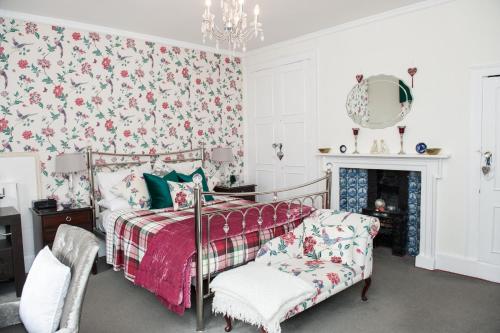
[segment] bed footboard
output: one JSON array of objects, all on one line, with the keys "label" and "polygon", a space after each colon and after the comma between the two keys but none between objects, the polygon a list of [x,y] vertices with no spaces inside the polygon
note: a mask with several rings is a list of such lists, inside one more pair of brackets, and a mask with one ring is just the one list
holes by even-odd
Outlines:
[{"label": "bed footboard", "polygon": [[[325,176],[304,184],[288,188],[264,192],[235,193],[237,194],[224,193],[225,196],[253,196],[272,195],[272,201],[255,203],[240,207],[207,212],[203,212],[203,195],[219,195],[223,193],[211,192],[203,192],[201,176],[196,175],[192,178],[195,184],[194,193],[195,198],[194,204],[196,255],[196,332],[204,332],[204,299],[210,297],[210,282],[211,278],[210,257],[207,261],[207,273],[204,272],[204,252],[209,253],[208,244],[210,244],[210,222],[217,217],[225,222],[222,226],[226,241],[230,236],[229,218],[237,214],[241,215],[241,235],[245,234],[247,223],[246,218],[249,213],[258,214],[259,247],[261,236],[260,238],[263,210],[274,210],[274,230],[276,230],[277,216],[277,210],[286,211],[286,223],[288,228],[292,228],[292,209],[298,209],[301,217],[304,208],[309,204],[312,208],[316,207],[316,200],[321,199],[321,208],[331,209],[332,171],[332,165],[328,164]],[[309,186],[312,192],[293,196],[285,199],[279,199],[280,194],[292,191],[301,191]],[[317,185],[324,181],[325,185],[323,190],[316,191]],[[208,280],[206,290],[204,288],[204,279]],[[228,258],[228,250],[226,245],[225,258]],[[205,242],[207,249],[203,248]],[[226,269],[230,267],[227,263]]]}]

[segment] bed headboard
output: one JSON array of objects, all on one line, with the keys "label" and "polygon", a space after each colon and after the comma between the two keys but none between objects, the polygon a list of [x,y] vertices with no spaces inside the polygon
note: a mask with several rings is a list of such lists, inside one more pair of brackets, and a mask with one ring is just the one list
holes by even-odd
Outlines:
[{"label": "bed headboard", "polygon": [[98,207],[96,203],[98,195],[98,189],[96,185],[95,178],[96,173],[103,170],[107,170],[112,171],[139,165],[150,163],[152,168],[158,159],[162,159],[171,163],[191,162],[200,161],[205,165],[205,149],[203,145],[197,148],[186,150],[171,152],[148,154],[124,153],[117,153],[93,151],[91,147],[87,147],[87,162],[90,188],[89,193],[90,204],[93,211],[94,228],[95,230],[96,215]]}]

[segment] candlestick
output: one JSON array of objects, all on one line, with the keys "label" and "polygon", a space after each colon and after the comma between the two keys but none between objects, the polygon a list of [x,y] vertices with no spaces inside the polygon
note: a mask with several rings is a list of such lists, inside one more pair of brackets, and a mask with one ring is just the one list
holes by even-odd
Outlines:
[{"label": "candlestick", "polygon": [[359,154],[358,149],[358,140],[359,128],[352,128],[353,133],[355,141],[355,151],[354,149],[353,154]]},{"label": "candlestick", "polygon": [[398,126],[398,131],[400,135],[400,147],[401,145],[400,152],[398,154],[402,155],[405,154],[404,149],[404,141],[403,139],[405,131],[406,126]]}]

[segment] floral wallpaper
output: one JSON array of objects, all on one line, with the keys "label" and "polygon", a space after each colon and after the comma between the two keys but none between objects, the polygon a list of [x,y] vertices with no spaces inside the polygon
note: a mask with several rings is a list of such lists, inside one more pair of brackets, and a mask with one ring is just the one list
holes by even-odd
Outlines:
[{"label": "floral wallpaper", "polygon": [[[67,191],[66,181],[59,175],[54,174],[54,157],[59,154],[84,150],[89,145],[99,151],[149,153],[180,150],[205,144],[207,148],[222,146],[232,147],[236,160],[230,167],[233,174],[240,175],[243,167],[243,151],[242,66],[239,58],[95,32],[77,31],[63,27],[46,25],[0,17],[0,152],[38,152],[41,160],[41,171],[44,196],[63,198]],[[84,190],[78,193],[80,202],[85,201],[87,195]],[[79,181],[85,190],[86,175],[82,174]]]}]

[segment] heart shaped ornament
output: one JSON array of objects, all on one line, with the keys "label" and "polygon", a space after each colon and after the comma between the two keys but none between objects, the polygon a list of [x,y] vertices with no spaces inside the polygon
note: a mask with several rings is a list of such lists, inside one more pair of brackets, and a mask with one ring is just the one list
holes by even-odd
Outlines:
[{"label": "heart shaped ornament", "polygon": [[411,68],[408,68],[408,73],[411,77],[412,85],[412,89],[413,87],[413,78],[414,76],[417,72],[417,68],[415,67]]},{"label": "heart shaped ornament", "polygon": [[356,74],[356,79],[359,84],[363,79],[364,78],[363,74],[358,74],[357,76]]}]

